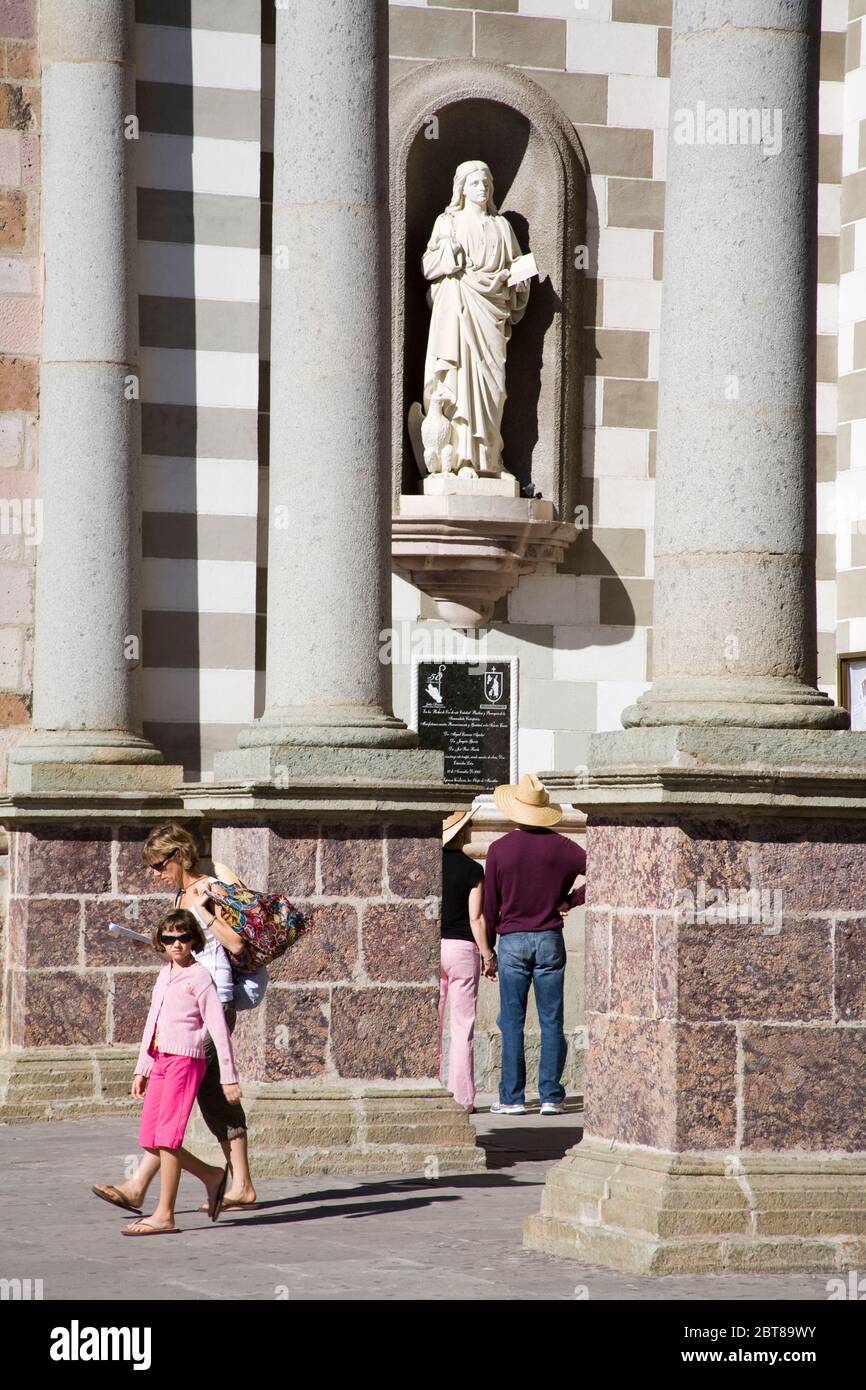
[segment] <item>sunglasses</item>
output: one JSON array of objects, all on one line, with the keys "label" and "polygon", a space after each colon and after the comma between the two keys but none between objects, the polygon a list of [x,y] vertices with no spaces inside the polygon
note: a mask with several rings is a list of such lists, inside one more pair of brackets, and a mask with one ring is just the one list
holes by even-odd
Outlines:
[{"label": "sunglasses", "polygon": [[185,933],[184,934],[165,936],[160,936],[159,941],[164,945],[169,945],[175,943],[187,943],[194,939],[191,933]]},{"label": "sunglasses", "polygon": [[160,861],[155,861],[150,863],[149,866],[153,871],[162,871],[167,863],[171,860],[176,852],[174,849]]}]

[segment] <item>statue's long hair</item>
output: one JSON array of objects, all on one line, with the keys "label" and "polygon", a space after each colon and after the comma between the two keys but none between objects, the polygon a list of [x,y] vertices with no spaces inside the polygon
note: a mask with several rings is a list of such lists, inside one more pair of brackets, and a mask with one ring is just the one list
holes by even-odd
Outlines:
[{"label": "statue's long hair", "polygon": [[451,201],[445,212],[455,212],[463,209],[464,203],[464,190],[467,177],[472,173],[478,171],[486,171],[490,178],[490,186],[491,190],[488,199],[486,211],[490,214],[497,214],[498,210],[493,198],[493,183],[492,174],[486,162],[475,160],[462,162],[456,169],[454,178]]}]

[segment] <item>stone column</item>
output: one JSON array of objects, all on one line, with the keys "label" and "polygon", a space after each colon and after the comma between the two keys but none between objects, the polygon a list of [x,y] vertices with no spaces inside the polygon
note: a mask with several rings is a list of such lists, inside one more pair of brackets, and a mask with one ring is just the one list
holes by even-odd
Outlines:
[{"label": "stone column", "polygon": [[43,0],[40,17],[44,117],[43,176],[44,301],[40,409],[39,495],[43,513],[43,534],[37,560],[33,733],[10,754],[10,787],[31,787],[47,774],[33,770],[39,764],[153,764],[162,757],[141,735],[137,694],[141,636],[138,582],[140,559],[138,340],[134,150],[125,122],[135,110],[132,0]]},{"label": "stone column", "polygon": [[[866,742],[815,688],[814,536],[815,232],[819,2],[810,0],[674,0],[658,455],[656,680],[624,720],[625,731],[592,736],[586,786],[546,777],[551,794],[587,809],[586,1011],[588,1028],[584,1138],[548,1175],[541,1211],[526,1221],[526,1244],[552,1253],[639,1272],[850,1268],[866,1259],[866,1135],[861,1092],[866,1039],[865,962]],[[762,145],[736,137],[751,108],[770,111]]]},{"label": "stone column", "polygon": [[390,297],[387,116],[387,7],[376,0],[294,0],[277,10],[273,230],[270,489],[266,708],[262,719],[239,739],[242,746],[297,744],[407,746],[415,740],[391,712],[390,668],[377,659],[390,613]]},{"label": "stone column", "polygon": [[37,556],[33,732],[10,751],[8,792],[0,796],[0,814],[10,833],[10,887],[0,1024],[0,1119],[16,1120],[129,1111],[128,1070],[152,982],[152,960],[107,934],[110,919],[149,928],[167,903],[139,862],[147,824],[131,837],[118,822],[166,819],[183,809],[170,790],[182,778],[141,735],[137,694],[140,550],[138,348],[134,140],[125,138],[135,109],[132,0],[42,0],[40,11],[43,110],[42,173],[44,282],[38,482],[43,528]]},{"label": "stone column", "polygon": [[680,5],[674,22],[679,61],[672,67],[662,304],[656,497],[653,686],[624,717],[625,727],[690,723],[761,727],[845,728],[844,714],[816,689],[815,550],[815,320],[817,233],[817,3],[776,0],[710,0],[700,5]]}]

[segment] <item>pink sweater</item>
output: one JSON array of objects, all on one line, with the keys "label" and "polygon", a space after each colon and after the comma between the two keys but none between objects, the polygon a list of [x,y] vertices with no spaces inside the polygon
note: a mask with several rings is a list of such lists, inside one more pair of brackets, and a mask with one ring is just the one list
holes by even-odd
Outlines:
[{"label": "pink sweater", "polygon": [[147,1077],[153,1068],[152,1046],[158,1019],[159,1023],[159,1050],[164,1053],[204,1058],[204,1036],[209,1033],[217,1050],[222,1085],[236,1083],[237,1079],[230,1036],[221,1004],[210,971],[196,963],[184,967],[171,978],[171,963],[165,965],[156,980],[135,1073]]}]

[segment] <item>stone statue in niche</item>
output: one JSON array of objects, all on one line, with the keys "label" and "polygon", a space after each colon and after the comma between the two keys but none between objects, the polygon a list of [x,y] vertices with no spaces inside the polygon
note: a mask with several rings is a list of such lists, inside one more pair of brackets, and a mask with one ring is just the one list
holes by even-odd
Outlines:
[{"label": "stone statue in niche", "polygon": [[503,468],[501,425],[506,396],[506,353],[512,329],[525,314],[530,292],[529,278],[538,272],[532,255],[523,256],[511,224],[497,210],[493,197],[493,180],[489,167],[481,161],[461,162],[455,173],[451,203],[437,218],[423,260],[424,275],[432,283],[428,297],[432,311],[424,374],[423,406],[416,402],[409,411],[409,432],[420,471],[433,475],[425,479],[425,492],[445,490],[440,474],[468,480],[474,492],[480,479],[501,480],[495,491],[518,495],[517,479]]}]

